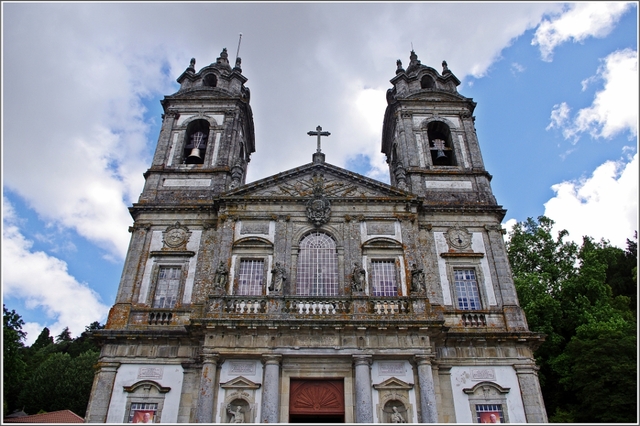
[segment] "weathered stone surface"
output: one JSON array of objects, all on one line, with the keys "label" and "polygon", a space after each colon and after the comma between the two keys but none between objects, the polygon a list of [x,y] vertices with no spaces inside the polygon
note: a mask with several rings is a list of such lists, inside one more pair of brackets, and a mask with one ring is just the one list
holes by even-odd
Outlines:
[{"label": "weathered stone surface", "polygon": [[[290,379],[337,380],[344,384],[343,417],[346,422],[380,422],[390,418],[383,406],[374,406],[374,400],[402,410],[413,422],[477,422],[464,389],[471,390],[478,370],[496,372],[488,380],[514,395],[499,402],[512,422],[547,422],[532,354],[544,337],[529,331],[513,285],[500,225],[505,212],[492,195],[489,174],[484,168],[472,118],[475,102],[455,92],[458,81],[448,68],[442,73],[421,64],[414,53],[405,72],[400,63],[387,98],[389,105],[384,117],[382,147],[389,163],[391,186],[327,163],[323,153],[314,153],[310,163],[251,183],[245,182],[248,163],[256,145],[248,91],[239,64],[232,68],[224,51],[216,62],[196,72],[193,64],[179,77],[180,91],[162,100],[165,113],[154,158],[139,201],[129,208],[135,222],[115,305],[111,309],[106,329],[94,332],[103,345],[86,421],[93,422],[126,422],[131,401],[116,386],[133,386],[141,380],[131,374],[133,366],[163,367],[165,374],[155,380],[162,389],[172,389],[155,401],[163,423],[229,421],[226,404],[246,409],[245,417],[268,423],[288,422]],[[315,264],[304,252],[300,241],[313,233],[326,234],[334,246]],[[190,136],[194,129],[209,132],[200,164],[187,164]],[[371,369],[369,364],[380,361],[413,365],[400,379]],[[460,293],[461,286],[477,286],[478,300],[473,310],[458,304],[469,295]],[[411,292],[411,271],[422,270],[424,290]],[[433,140],[441,140],[448,156],[445,164],[440,164]],[[456,271],[474,271],[475,282],[457,282]],[[402,393],[395,399],[383,383],[403,383]],[[366,271],[354,290],[353,268],[356,261]],[[281,290],[273,286],[277,262],[284,270]],[[225,366],[226,362],[256,366],[241,373]],[[178,268],[175,282],[163,281],[164,273]],[[251,392],[229,387],[236,381],[251,385]],[[331,406],[311,398],[308,409]],[[331,270],[334,287],[323,286]],[[176,298],[172,303],[161,298],[164,294]],[[226,273],[218,280],[220,264]]]}]

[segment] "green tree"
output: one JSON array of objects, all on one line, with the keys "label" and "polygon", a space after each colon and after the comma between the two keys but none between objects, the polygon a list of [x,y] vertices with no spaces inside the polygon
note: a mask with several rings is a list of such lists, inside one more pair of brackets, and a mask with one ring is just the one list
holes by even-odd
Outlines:
[{"label": "green tree", "polygon": [[559,232],[557,238],[552,235],[553,221],[541,215],[537,221],[530,218],[514,227],[507,246],[517,292],[532,331],[546,333],[546,340],[534,353],[540,368],[540,381],[547,411],[552,422],[605,422],[636,421],[636,324],[635,305],[631,300],[637,285],[630,280],[637,278],[637,253],[635,244],[629,241],[627,251],[611,246],[605,241],[595,242],[591,237],[585,237],[581,246],[564,241],[567,231]]},{"label": "green tree", "polygon": [[68,353],[52,353],[34,371],[32,375],[25,384],[20,396],[20,401],[28,413],[36,413],[42,410],[47,411],[54,411],[68,409],[81,416],[85,415],[94,375],[93,366],[97,362],[99,353],[95,351],[88,351],[73,359]]},{"label": "green tree", "polygon": [[9,413],[18,408],[17,401],[17,396],[25,375],[26,369],[22,351],[24,345],[23,341],[27,334],[22,329],[24,322],[20,316],[13,310],[9,311],[3,303],[3,406],[3,412]]}]

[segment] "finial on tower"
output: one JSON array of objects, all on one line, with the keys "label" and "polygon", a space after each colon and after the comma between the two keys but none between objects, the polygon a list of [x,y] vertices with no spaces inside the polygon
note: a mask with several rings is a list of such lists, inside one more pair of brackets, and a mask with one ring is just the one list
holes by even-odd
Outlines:
[{"label": "finial on tower", "polygon": [[448,67],[447,63],[444,59],[442,63],[443,71],[443,75],[447,73],[451,73],[451,72]]},{"label": "finial on tower", "polygon": [[191,58],[190,63],[186,71],[190,71],[195,73],[195,66],[196,60],[195,58]]}]

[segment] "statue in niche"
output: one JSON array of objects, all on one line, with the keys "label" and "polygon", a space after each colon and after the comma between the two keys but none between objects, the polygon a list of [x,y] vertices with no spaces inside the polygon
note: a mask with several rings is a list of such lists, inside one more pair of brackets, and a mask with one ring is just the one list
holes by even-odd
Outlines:
[{"label": "statue in niche", "polygon": [[282,292],[284,282],[287,278],[286,269],[282,266],[280,262],[276,262],[275,266],[272,270],[273,278],[269,291],[278,292]]},{"label": "statue in niche", "polygon": [[229,404],[227,407],[227,411],[229,415],[229,423],[244,423],[244,414],[242,411],[242,407],[239,405],[234,407],[233,405]]},{"label": "statue in niche", "polygon": [[392,406],[392,412],[390,416],[390,419],[391,423],[406,423],[406,419],[398,412],[398,407],[394,406],[393,408]]},{"label": "statue in niche", "polygon": [[216,268],[214,283],[214,287],[216,290],[220,290],[224,291],[226,288],[228,277],[228,271],[226,267],[221,260],[217,269]]},{"label": "statue in niche", "polygon": [[352,273],[352,291],[357,292],[364,292],[366,273],[365,269],[361,265],[359,262],[354,262],[354,267]]},{"label": "statue in niche", "polygon": [[412,265],[411,276],[411,291],[417,293],[422,292],[426,290],[425,275],[422,269],[418,269],[415,263]]}]

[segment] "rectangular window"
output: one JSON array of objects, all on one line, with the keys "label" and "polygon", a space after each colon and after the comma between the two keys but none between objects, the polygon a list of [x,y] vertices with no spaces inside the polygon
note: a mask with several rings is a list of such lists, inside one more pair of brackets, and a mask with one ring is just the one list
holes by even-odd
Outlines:
[{"label": "rectangular window", "polygon": [[391,260],[391,261],[384,260],[384,261],[376,260],[371,262],[372,279],[371,277],[373,296],[385,296],[394,297],[398,295],[396,277],[396,272],[395,261]]},{"label": "rectangular window", "polygon": [[456,294],[457,298],[458,308],[464,310],[476,310],[481,309],[480,300],[476,278],[475,271],[474,269],[455,269],[454,272]]},{"label": "rectangular window", "polygon": [[477,404],[476,409],[477,423],[504,423],[504,420],[502,406],[501,404]]},{"label": "rectangular window", "polygon": [[181,267],[177,266],[160,266],[156,286],[153,304],[153,308],[173,308],[176,304],[180,286],[181,274]]},{"label": "rectangular window", "polygon": [[154,423],[157,421],[156,416],[158,404],[154,403],[132,403],[130,410],[129,418],[128,423]]},{"label": "rectangular window", "polygon": [[264,267],[264,260],[249,259],[247,260],[241,260],[238,278],[238,295],[263,295]]}]

